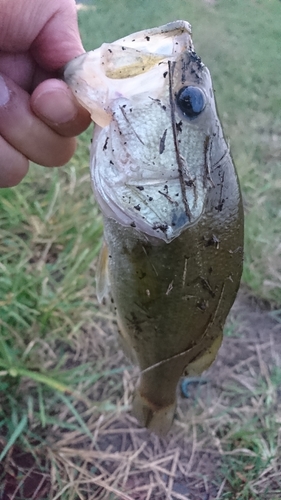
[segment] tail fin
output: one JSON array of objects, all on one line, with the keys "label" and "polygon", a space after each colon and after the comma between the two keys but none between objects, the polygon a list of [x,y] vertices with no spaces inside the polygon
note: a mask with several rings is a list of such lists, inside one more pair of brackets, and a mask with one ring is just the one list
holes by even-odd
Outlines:
[{"label": "tail fin", "polygon": [[160,437],[164,437],[168,432],[172,425],[176,407],[176,400],[171,404],[167,406],[157,406],[148,400],[140,393],[139,389],[137,389],[134,397],[133,404],[133,415],[137,418],[141,425],[146,427]]}]

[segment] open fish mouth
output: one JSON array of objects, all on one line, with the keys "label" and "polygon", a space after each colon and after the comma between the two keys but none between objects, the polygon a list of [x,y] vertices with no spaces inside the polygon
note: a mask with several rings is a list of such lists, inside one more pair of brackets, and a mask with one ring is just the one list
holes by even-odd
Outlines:
[{"label": "open fish mouth", "polygon": [[160,27],[138,32],[111,43],[105,43],[99,48],[79,56],[66,65],[64,71],[64,79],[74,91],[76,97],[91,114],[94,122],[103,127],[111,121],[112,115],[110,108],[110,103],[117,98],[122,96],[128,99],[141,95],[141,99],[146,92],[152,98],[157,98],[161,92],[163,85],[162,71],[158,71],[159,65],[167,65],[167,61],[186,50],[193,50],[191,35],[191,25],[185,21],[176,21]]},{"label": "open fish mouth", "polygon": [[210,170],[212,159],[212,139],[216,126],[216,115],[211,80],[208,70],[194,51],[191,36],[191,26],[186,21],[176,21],[166,25],[133,34],[109,44],[103,44],[100,48],[80,56],[66,65],[64,77],[83,106],[89,110],[96,124],[92,146],[91,173],[95,195],[104,214],[116,220],[125,226],[131,226],[148,235],[170,242],[189,226],[195,224],[203,213],[207,191],[212,185]]}]

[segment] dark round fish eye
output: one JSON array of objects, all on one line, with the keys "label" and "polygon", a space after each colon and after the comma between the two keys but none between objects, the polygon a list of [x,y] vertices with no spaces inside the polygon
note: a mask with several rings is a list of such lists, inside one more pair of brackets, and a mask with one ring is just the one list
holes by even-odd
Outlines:
[{"label": "dark round fish eye", "polygon": [[199,87],[187,86],[181,89],[176,96],[176,100],[177,104],[183,113],[190,118],[198,116],[204,109],[206,104],[205,100],[205,96],[202,90]]}]

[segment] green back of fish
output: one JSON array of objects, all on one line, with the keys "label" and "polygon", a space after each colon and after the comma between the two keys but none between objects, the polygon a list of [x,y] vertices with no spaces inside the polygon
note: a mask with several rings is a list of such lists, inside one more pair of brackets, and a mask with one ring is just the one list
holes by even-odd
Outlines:
[{"label": "green back of fish", "polygon": [[[105,239],[108,249],[108,264],[111,293],[117,309],[122,342],[125,350],[144,372],[140,379],[138,400],[142,399],[143,403],[137,402],[137,416],[143,424],[161,433],[165,433],[169,428],[174,410],[176,387],[182,373],[193,374],[205,370],[214,359],[220,344],[223,327],[238,290],[242,270],[243,250],[243,214],[239,184],[230,155],[222,156],[226,146],[222,139],[215,146],[221,149],[222,155],[218,150],[216,156],[224,158],[211,169],[213,185],[208,192],[204,212],[199,221],[187,229],[169,244],[140,233],[133,228],[126,228],[112,219],[105,219]],[[159,411],[162,416],[155,425],[150,423]],[[166,408],[172,408],[167,418],[167,411],[163,416],[161,411]]]}]

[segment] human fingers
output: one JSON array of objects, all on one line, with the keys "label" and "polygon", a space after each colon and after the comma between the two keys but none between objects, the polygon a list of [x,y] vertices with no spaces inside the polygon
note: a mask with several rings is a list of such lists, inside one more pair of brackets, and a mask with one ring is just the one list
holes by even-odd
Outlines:
[{"label": "human fingers", "polygon": [[[31,0],[36,3],[38,10],[38,19],[42,19],[42,11],[44,12],[46,21],[31,46],[31,53],[39,65],[49,71],[57,71],[70,60],[84,52],[84,51],[78,27],[77,10],[75,0],[47,0]],[[48,6],[48,20],[47,17],[47,12],[46,3]],[[38,8],[38,3],[43,5]]]},{"label": "human fingers", "polygon": [[29,166],[28,159],[21,153],[15,149],[2,137],[0,135],[0,188],[11,187],[17,185],[23,178],[27,174]]},{"label": "human fingers", "polygon": [[0,38],[1,51],[13,53],[25,52],[29,51],[40,67],[48,71],[56,71],[70,60],[83,52],[83,48],[78,29],[76,4],[74,0],[0,0],[0,17],[1,21]]},{"label": "human fingers", "polygon": [[[13,80],[16,84],[20,86],[25,90],[30,91],[32,87],[32,83],[34,76],[36,68],[36,63],[28,52],[24,53],[10,53],[0,50],[0,72],[3,73]],[[1,42],[0,45],[1,48]]]},{"label": "human fingers", "polygon": [[75,139],[62,137],[43,122],[34,114],[30,106],[30,95],[18,86],[10,79],[4,75],[0,76],[0,135],[14,148],[29,159],[44,166],[57,166],[64,165],[74,153],[76,144]]},{"label": "human fingers", "polygon": [[61,135],[67,137],[78,135],[88,127],[91,121],[89,113],[74,99],[72,92],[69,88],[63,81],[55,79],[48,79],[37,86],[32,95],[30,103],[33,111],[39,118],[56,132]]}]

